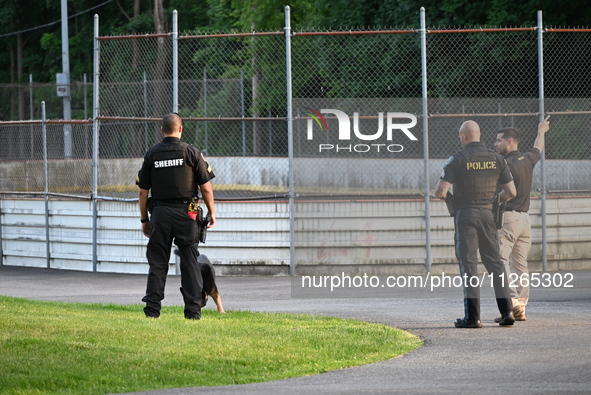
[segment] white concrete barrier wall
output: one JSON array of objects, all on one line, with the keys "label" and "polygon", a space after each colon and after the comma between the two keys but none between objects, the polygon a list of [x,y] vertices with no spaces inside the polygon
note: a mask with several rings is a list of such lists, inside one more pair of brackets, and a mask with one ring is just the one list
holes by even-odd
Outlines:
[{"label": "white concrete barrier wall", "polygon": [[[295,158],[294,165],[296,188],[347,188],[388,190],[392,192],[398,190],[423,192],[423,159],[385,159]],[[216,175],[214,183],[218,185],[231,185],[262,186],[273,189],[282,188],[285,192],[288,184],[287,180],[288,164],[287,158],[265,157],[209,157],[208,159]],[[547,190],[591,190],[591,161],[546,160]],[[43,167],[41,161],[0,162],[0,191],[39,191],[43,189]],[[142,162],[141,157],[130,159],[101,159],[99,169],[100,186],[133,186]],[[72,184],[72,175],[78,175],[74,185],[90,187],[91,173],[92,169],[88,160],[50,160],[48,163],[51,188],[58,188]],[[440,175],[445,159],[432,159],[429,163],[429,171],[430,185],[434,186]],[[541,167],[538,163],[534,172],[533,190],[540,188],[540,175]],[[384,171],[376,171],[376,169],[388,169]]]},{"label": "white concrete barrier wall", "polygon": [[[399,200],[395,201],[298,201],[295,205],[295,260],[297,274],[366,274],[376,275],[425,274],[425,236],[424,205],[423,200]],[[93,270],[93,255],[92,206],[90,201],[49,200],[49,258],[46,250],[45,201],[36,199],[1,199],[0,204],[0,224],[2,265],[27,266],[89,271]],[[251,202],[217,202],[218,223],[208,234],[206,243],[199,250],[210,258],[221,275],[289,275],[289,215],[287,201]],[[148,267],[145,256],[146,238],[141,234],[137,205],[133,202],[100,201],[98,217],[97,272],[147,273]],[[547,253],[549,270],[591,269],[591,201],[588,197],[570,198],[547,198]],[[432,273],[457,273],[458,269],[453,247],[453,223],[441,201],[432,201],[431,208]],[[540,199],[532,199],[533,247],[529,258],[532,271],[541,271],[541,230]],[[171,253],[170,272],[176,273],[175,255]]]}]

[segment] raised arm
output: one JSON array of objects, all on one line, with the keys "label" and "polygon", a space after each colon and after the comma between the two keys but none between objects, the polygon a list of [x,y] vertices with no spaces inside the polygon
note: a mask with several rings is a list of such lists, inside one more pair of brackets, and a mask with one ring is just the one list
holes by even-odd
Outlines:
[{"label": "raised arm", "polygon": [[540,153],[544,150],[545,144],[545,133],[549,130],[549,126],[550,124],[548,120],[551,116],[549,114],[538,126],[538,131],[536,139],[534,143],[534,147],[538,149]]}]

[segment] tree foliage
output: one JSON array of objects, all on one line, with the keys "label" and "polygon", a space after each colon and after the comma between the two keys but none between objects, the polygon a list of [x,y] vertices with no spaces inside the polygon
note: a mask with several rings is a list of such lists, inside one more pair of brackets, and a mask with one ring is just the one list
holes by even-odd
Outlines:
[{"label": "tree foliage", "polygon": [[[418,26],[420,6],[427,10],[427,23],[431,26],[535,26],[536,10],[544,10],[544,25],[577,26],[586,25],[591,18],[591,11],[586,0],[574,0],[567,2],[558,2],[551,0],[494,0],[490,1],[446,0],[294,0],[287,3],[291,7],[293,27],[300,30],[315,29],[375,28]],[[0,83],[27,82],[29,73],[33,74],[36,82],[54,82],[56,72],[61,72],[61,47],[60,0],[0,0]],[[105,0],[68,0],[68,15],[81,14],[69,19],[71,76],[80,81],[83,73],[90,74],[92,69],[92,51],[93,17],[95,13],[100,15],[100,35],[112,35],[154,32],[154,0],[115,0],[89,12],[83,12],[105,2]],[[222,31],[255,31],[278,30],[283,29],[285,1],[271,0],[155,0],[163,4],[169,29],[172,10],[179,10],[179,30]],[[21,43],[22,57],[20,65],[18,60],[19,39]],[[42,28],[34,28],[52,23],[58,22]]]},{"label": "tree foliage", "polygon": [[[292,28],[296,31],[316,31],[354,29],[418,28],[420,8],[425,7],[428,27],[473,27],[536,26],[536,11],[543,10],[544,26],[585,27],[591,19],[591,11],[586,0],[559,2],[552,0],[493,0],[489,1],[455,0],[254,0],[68,0],[70,72],[71,81],[81,81],[84,74],[91,75],[93,59],[93,15],[100,15],[100,36],[136,34],[170,30],[173,9],[179,11],[179,31],[204,33],[282,31],[285,23],[285,6],[290,5]],[[294,72],[293,96],[300,98],[412,98],[420,95],[420,76],[415,75],[420,52],[416,35],[376,36],[366,37],[300,37],[292,41]],[[435,35],[429,36],[429,96],[433,98],[460,97],[537,97],[536,53],[530,49],[535,43],[535,32],[530,39],[522,39],[507,32],[501,44],[473,35],[452,36]],[[242,75],[245,94],[246,116],[285,116],[285,93],[284,68],[283,36],[227,38],[216,40],[197,40],[179,45],[179,57],[188,65],[180,79],[195,81],[202,80],[237,81]],[[55,82],[55,75],[62,71],[61,48],[60,0],[0,0],[0,83],[26,83],[31,73],[35,82]],[[567,73],[576,64],[580,70],[591,61],[591,55],[547,35],[544,46],[548,49],[545,59],[554,74]],[[151,53],[142,52],[132,41],[124,56],[120,56],[105,70],[126,77],[137,73],[134,66],[141,62],[153,66],[153,72],[166,69],[160,47]],[[580,83],[564,83],[547,78],[546,97],[588,97],[589,88]],[[230,83],[208,93],[209,116],[219,113],[216,107],[226,105],[240,95],[240,85]],[[181,111],[187,116],[204,116],[204,96],[196,91],[191,105],[182,103]],[[0,100],[0,117],[16,108],[15,101],[23,101],[24,96],[22,92]],[[262,126],[254,122],[251,143],[255,153],[262,154]],[[159,113],[165,106],[164,91],[153,95],[161,97],[154,111]],[[526,75],[510,72],[516,69],[533,71]],[[136,108],[135,101],[128,99],[125,106]],[[237,106],[229,116],[240,116]],[[235,125],[238,138],[243,130]],[[489,70],[503,70],[501,76]],[[101,56],[109,56],[107,48]]]}]

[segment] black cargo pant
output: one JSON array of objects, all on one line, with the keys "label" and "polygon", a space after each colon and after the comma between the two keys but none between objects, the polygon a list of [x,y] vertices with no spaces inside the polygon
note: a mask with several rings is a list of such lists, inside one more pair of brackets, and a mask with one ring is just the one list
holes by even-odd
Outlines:
[{"label": "black cargo pant", "polygon": [[484,266],[490,275],[491,273],[498,308],[502,315],[513,308],[504,266],[501,260],[498,238],[498,231],[495,225],[491,208],[462,208],[455,214],[455,246],[456,256],[459,260],[460,272],[464,280],[464,301],[465,319],[472,321],[480,319],[480,286],[490,286],[490,277],[478,277],[477,266],[478,258],[477,253],[479,249]]},{"label": "black cargo pant", "polygon": [[181,276],[181,291],[185,306],[185,318],[199,318],[201,313],[201,294],[203,286],[202,276],[197,263],[198,253],[198,223],[187,215],[187,205],[159,205],[157,202],[152,211],[150,222],[150,235],[146,254],[149,266],[146,295],[142,300],[146,303],[144,311],[147,316],[157,317],[160,315],[161,303],[163,299],[173,240],[179,248]]}]

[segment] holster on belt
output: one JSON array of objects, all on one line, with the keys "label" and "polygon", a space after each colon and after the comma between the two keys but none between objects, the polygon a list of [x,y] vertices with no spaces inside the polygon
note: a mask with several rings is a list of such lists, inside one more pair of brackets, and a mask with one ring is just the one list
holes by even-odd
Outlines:
[{"label": "holster on belt", "polygon": [[199,242],[204,243],[205,243],[207,234],[208,225],[211,219],[209,215],[203,217],[203,212],[200,207],[201,218],[198,223],[199,223]]},{"label": "holster on belt", "polygon": [[445,198],[445,202],[449,213],[451,217],[455,217],[456,211],[455,205],[454,204],[453,197],[452,193],[448,191],[446,196]]},{"label": "holster on belt", "polygon": [[495,223],[497,229],[501,229],[503,225],[503,220],[505,208],[505,202],[502,202],[499,194],[496,194],[494,198],[493,203],[492,210]]},{"label": "holster on belt", "polygon": [[204,218],[203,210],[198,204],[198,197],[193,197],[188,207],[188,215],[193,219],[197,221],[198,227],[198,236],[199,242],[204,243],[206,239],[207,227],[210,221],[209,215]]}]

